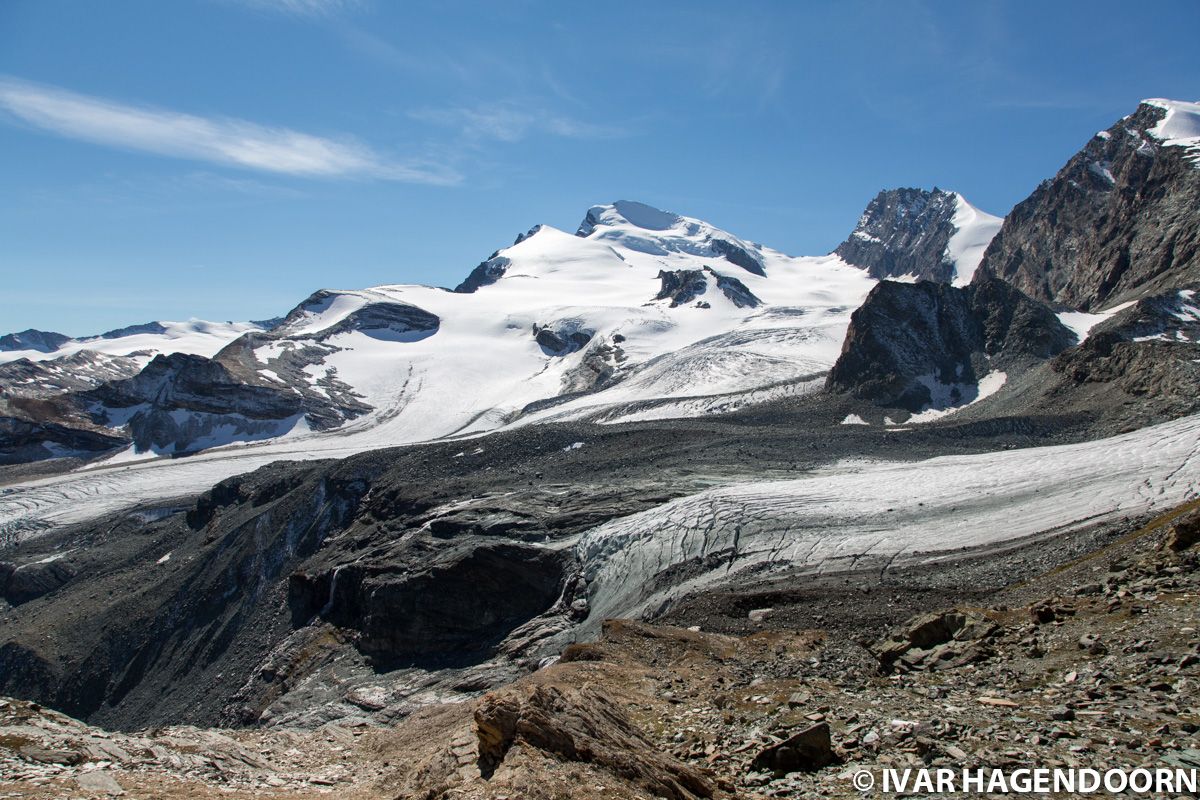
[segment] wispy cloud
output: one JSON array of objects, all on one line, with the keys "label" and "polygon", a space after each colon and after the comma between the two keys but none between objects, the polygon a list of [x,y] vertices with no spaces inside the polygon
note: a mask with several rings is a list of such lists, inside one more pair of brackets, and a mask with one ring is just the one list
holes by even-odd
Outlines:
[{"label": "wispy cloud", "polygon": [[237,0],[243,5],[256,9],[278,12],[297,16],[314,18],[330,16],[360,6],[359,0]]},{"label": "wispy cloud", "polygon": [[454,170],[441,165],[391,159],[350,138],[331,139],[282,128],[269,127],[239,119],[207,117],[125,104],[0,76],[0,111],[31,125],[65,137],[110,146],[279,174],[306,177],[378,179],[422,184],[449,185],[462,181]]},{"label": "wispy cloud", "polygon": [[464,138],[479,140],[487,139],[505,142],[517,142],[532,134],[543,134],[567,138],[584,139],[614,138],[626,135],[625,131],[617,127],[590,123],[542,109],[524,107],[511,102],[473,106],[418,110],[408,113],[411,118],[421,121],[456,128]]}]

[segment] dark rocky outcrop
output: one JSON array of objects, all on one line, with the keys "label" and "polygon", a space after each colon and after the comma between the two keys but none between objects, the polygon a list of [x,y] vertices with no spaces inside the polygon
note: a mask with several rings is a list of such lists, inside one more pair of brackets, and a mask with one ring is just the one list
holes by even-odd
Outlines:
[{"label": "dark rocky outcrop", "polygon": [[584,328],[582,320],[577,319],[564,319],[542,325],[534,324],[532,329],[535,340],[546,355],[560,357],[579,351],[588,345],[594,335],[594,331]]},{"label": "dark rocky outcrop", "polygon": [[721,275],[710,269],[706,268],[714,277],[719,290],[738,308],[753,308],[761,305],[762,301],[756,296],[737,278]]},{"label": "dark rocky outcrop", "polygon": [[88,341],[104,339],[114,339],[141,334],[162,334],[168,330],[160,322],[154,321],[149,322],[133,325],[107,331],[98,335],[82,339],[79,341]]},{"label": "dark rocky outcrop", "polygon": [[328,310],[342,293],[331,290],[318,290],[299,304],[270,332],[255,332],[244,335],[257,343],[283,338],[321,342],[333,336],[354,331],[377,335],[381,338],[409,334],[433,334],[439,329],[440,319],[435,315],[416,306],[392,300],[381,299],[364,303],[327,327],[316,330],[305,329],[312,316]]},{"label": "dark rocky outcrop", "polygon": [[853,314],[842,352],[827,380],[827,388],[884,405],[916,411],[936,401],[931,391],[935,383],[947,388],[951,406],[968,400],[971,387],[992,368],[1022,368],[1051,357],[1073,344],[1075,337],[1046,306],[1035,302],[1002,281],[992,279],[962,288],[931,282],[911,284],[883,281],[873,289],[862,306]]},{"label": "dark rocky outcrop", "polygon": [[658,275],[661,285],[659,293],[655,296],[655,300],[669,299],[672,308],[688,304],[704,295],[708,287],[708,279],[705,274],[712,276],[718,288],[737,308],[751,308],[761,306],[761,300],[738,279],[720,274],[707,265],[701,270],[660,270]]},{"label": "dark rocky outcrop", "polygon": [[83,403],[98,403],[97,423],[106,424],[123,409],[134,409],[126,422],[129,434],[139,451],[158,449],[186,450],[196,441],[210,435],[218,426],[231,426],[249,435],[262,431],[274,431],[274,424],[264,427],[258,423],[278,423],[302,413],[301,396],[284,388],[254,385],[239,381],[220,362],[197,355],[177,354],[156,356],[137,376],[104,384],[78,396]]},{"label": "dark rocky outcrop", "polygon": [[535,685],[508,688],[485,696],[474,712],[479,771],[485,779],[492,777],[514,748],[527,748],[567,762],[582,762],[610,771],[655,796],[684,800],[713,796],[714,788],[700,772],[659,751],[623,713],[619,705],[599,687],[587,686],[578,689],[548,685]]},{"label": "dark rocky outcrop", "polygon": [[493,284],[503,276],[511,264],[509,259],[494,253],[490,258],[482,262],[473,269],[464,280],[452,290],[457,293],[472,293],[484,286]]},{"label": "dark rocky outcrop", "polygon": [[718,238],[712,238],[710,241],[713,249],[731,263],[759,276],[765,276],[765,271],[761,257],[732,242]]},{"label": "dark rocky outcrop", "polygon": [[1176,552],[1182,552],[1196,545],[1200,540],[1200,510],[1194,510],[1178,519],[1171,525],[1164,543],[1166,549]]},{"label": "dark rocky outcrop", "polygon": [[659,300],[668,299],[672,308],[687,304],[704,294],[707,289],[707,281],[702,270],[659,270],[658,277],[661,282],[660,290],[654,299]]},{"label": "dark rocky outcrop", "polygon": [[111,355],[89,350],[81,350],[66,356],[36,361],[23,358],[0,365],[0,398],[26,397],[41,398],[88,390],[106,382],[131,377],[140,371],[145,353],[137,352],[126,355]]},{"label": "dark rocky outcrop", "polygon": [[1001,632],[1001,627],[982,615],[955,611],[945,611],[926,614],[916,617],[875,647],[880,669],[884,673],[947,669],[982,660],[993,654],[988,642]]},{"label": "dark rocky outcrop", "polygon": [[221,362],[196,355],[176,353],[169,355],[158,355],[139,373],[131,378],[107,383],[88,393],[89,397],[112,409],[144,405],[167,411],[181,409],[221,414],[236,412],[253,418],[274,419],[289,416],[299,411],[296,397],[290,393],[236,382]]},{"label": "dark rocky outcrop", "polygon": [[0,337],[0,351],[33,350],[46,353],[56,350],[72,338],[60,333],[28,329],[20,332],[6,334]]},{"label": "dark rocky outcrop", "polygon": [[101,455],[129,445],[129,440],[122,435],[87,425],[86,421],[72,419],[55,409],[39,421],[11,416],[0,416],[0,464],[16,464],[32,462],[66,455],[84,458]]},{"label": "dark rocky outcrop", "polygon": [[801,771],[812,772],[836,762],[837,758],[832,748],[831,732],[827,722],[819,722],[793,734],[781,742],[770,745],[759,752],[751,763],[751,770],[768,772],[778,775]]},{"label": "dark rocky outcrop", "polygon": [[912,275],[925,280],[948,282],[955,276],[955,266],[946,256],[947,246],[955,228],[952,221],[956,211],[956,194],[935,188],[931,191],[913,188],[883,190],[870,202],[850,236],[833,251],[846,262],[867,270],[872,277],[882,279]]},{"label": "dark rocky outcrop", "polygon": [[9,562],[0,561],[0,598],[15,606],[46,594],[62,586],[75,576],[75,570],[69,562],[51,557],[26,564],[16,564]]},{"label": "dark rocky outcrop", "polygon": [[1200,315],[1190,311],[1193,301],[1174,291],[1143,299],[1095,327],[1081,346],[1070,348],[1030,373],[1003,411],[1066,411],[1083,412],[1118,421],[1121,430],[1183,416],[1200,410]]},{"label": "dark rocky outcrop", "polygon": [[442,540],[370,560],[358,561],[315,576],[299,572],[290,579],[290,604],[297,621],[307,623],[315,614],[341,628],[358,631],[357,648],[383,668],[401,663],[432,663],[448,659],[459,661],[484,657],[513,629],[550,608],[563,592],[567,553],[546,548],[501,541],[483,543],[467,536],[453,541]]},{"label": "dark rocky outcrop", "polygon": [[1200,280],[1200,169],[1186,157],[1185,148],[1165,145],[1148,132],[1162,119],[1165,110],[1143,103],[1135,113],[1092,138],[1059,172],[1013,209],[985,254],[976,278],[983,280],[988,273],[1004,279],[1035,299],[1078,309],[1095,310]]},{"label": "dark rocky outcrop", "polygon": [[[244,680],[245,661],[289,630],[282,589],[288,573],[351,520],[372,474],[360,465],[327,472],[313,466],[276,465],[220,484],[213,492],[244,496],[241,503],[211,504],[204,524],[193,530],[182,514],[167,514],[155,522],[139,513],[111,517],[100,527],[65,531],[72,548],[60,565],[77,576],[45,575],[35,588],[40,595],[17,607],[19,618],[8,617],[0,644],[0,685],[6,693],[33,698],[76,715],[138,724],[169,708],[177,718],[195,718],[202,708],[220,708]],[[276,487],[285,475],[293,487],[280,495]],[[65,550],[62,543],[48,540],[42,548]]]},{"label": "dark rocky outcrop", "polygon": [[[34,534],[1,540],[0,582],[11,599],[0,601],[0,693],[26,697],[98,722],[133,728],[159,723],[254,724],[275,703],[315,718],[330,698],[305,694],[302,685],[312,671],[354,665],[359,679],[392,685],[383,671],[408,664],[449,671],[443,691],[478,691],[492,687],[566,644],[552,639],[587,610],[574,607],[585,592],[572,551],[559,542],[613,518],[644,510],[676,495],[651,481],[595,480],[594,460],[573,459],[564,452],[580,435],[575,431],[537,428],[489,437],[484,453],[461,454],[461,441],[366,453],[342,461],[279,463],[223,481],[190,502],[143,508]],[[340,673],[313,683],[327,688],[346,676]],[[543,487],[542,474],[554,474],[555,485]]]}]

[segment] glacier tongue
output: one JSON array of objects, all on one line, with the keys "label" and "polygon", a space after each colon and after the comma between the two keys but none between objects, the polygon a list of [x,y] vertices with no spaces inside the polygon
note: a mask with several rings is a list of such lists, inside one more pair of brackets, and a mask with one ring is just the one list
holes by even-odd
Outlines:
[{"label": "glacier tongue", "polygon": [[692,591],[733,580],[740,573],[763,577],[795,570],[824,573],[918,563],[945,558],[964,548],[1010,543],[1035,534],[1173,506],[1197,496],[1200,479],[1200,415],[1106,439],[1083,443],[972,455],[945,456],[918,462],[847,462],[796,480],[748,483],[711,489],[601,526],[582,536],[577,547],[588,582],[592,612],[587,624],[594,628],[604,619],[654,611]]}]

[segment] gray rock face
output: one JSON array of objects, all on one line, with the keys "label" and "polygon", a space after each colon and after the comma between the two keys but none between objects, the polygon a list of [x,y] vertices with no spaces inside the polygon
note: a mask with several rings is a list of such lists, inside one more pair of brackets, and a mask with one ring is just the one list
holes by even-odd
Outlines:
[{"label": "gray rock face", "polygon": [[718,288],[737,308],[751,308],[760,306],[762,301],[756,296],[737,278],[721,275],[712,270],[708,269],[715,279]]},{"label": "gray rock face", "polygon": [[1144,298],[1092,329],[1085,341],[1018,375],[1011,374],[1002,392],[955,415],[960,425],[975,422],[982,424],[997,417],[1035,419],[1086,420],[1110,434],[1167,421],[1200,411],[1200,324],[1200,311],[1185,289]]},{"label": "gray rock face", "polygon": [[127,422],[130,435],[139,450],[172,448],[177,452],[188,449],[195,441],[209,435],[219,426],[231,426],[247,435],[264,430],[258,422],[274,423],[298,415],[302,410],[299,396],[290,391],[238,382],[220,362],[200,356],[176,353],[169,356],[158,355],[135,377],[108,383],[80,395],[78,400],[98,403],[97,422],[106,425],[121,408],[133,410]]},{"label": "gray rock face", "polygon": [[[30,697],[93,720],[130,727],[169,721],[253,723],[281,696],[299,688],[317,670],[335,670],[310,683],[316,687],[344,686],[348,674],[403,696],[395,669],[407,665],[450,671],[422,676],[411,691],[430,686],[447,693],[489,687],[520,669],[513,661],[557,652],[566,642],[552,639],[587,611],[576,603],[583,591],[569,540],[591,526],[663,502],[663,488],[642,482],[631,489],[586,482],[587,470],[558,476],[562,483],[543,487],[508,475],[510,466],[535,458],[536,470],[561,468],[576,431],[532,432],[488,441],[486,453],[455,458],[460,443],[363,454],[341,462],[279,463],[220,483],[189,504],[118,515],[6,547],[0,567],[0,589],[21,603],[7,609],[0,644],[0,692]],[[314,711],[313,697],[301,694],[283,704]],[[483,663],[466,688],[461,672]],[[63,555],[46,563],[46,553]]]},{"label": "gray rock face", "polygon": [[1149,133],[1166,112],[1144,103],[1131,115],[1096,136],[1052,178],[1014,208],[986,252],[976,277],[982,281],[988,273],[1003,278],[1037,300],[1084,310],[1094,310],[1200,280],[1200,169],[1186,158],[1182,147],[1165,146]]},{"label": "gray rock face", "polygon": [[707,281],[702,270],[660,270],[658,277],[661,282],[660,290],[654,299],[659,300],[669,299],[672,308],[687,304],[704,294],[707,289]]},{"label": "gray rock face", "polygon": [[75,570],[70,564],[59,559],[50,561],[42,560],[27,564],[18,564],[0,561],[0,596],[10,604],[18,605],[46,594],[62,586],[75,576]]},{"label": "gray rock face", "polygon": [[47,418],[36,420],[0,415],[0,464],[20,464],[69,455],[84,458],[100,455],[128,445],[129,440],[117,433],[87,426],[80,420],[73,420],[58,408],[47,413],[39,409],[39,414]]},{"label": "gray rock face", "polygon": [[755,254],[731,242],[718,238],[712,238],[711,243],[713,249],[731,263],[759,276],[765,276],[765,271],[760,258]]},{"label": "gray rock face", "polygon": [[71,340],[71,338],[61,333],[28,329],[23,331],[0,336],[0,351],[33,350],[45,353],[51,352],[57,349],[63,344]]},{"label": "gray rock face", "polygon": [[432,335],[440,328],[440,320],[436,315],[412,305],[394,301],[370,302],[351,312],[329,327],[314,331],[300,331],[296,329],[304,326],[310,315],[326,310],[338,297],[338,293],[330,290],[319,290],[297,306],[270,332],[257,332],[244,335],[262,341],[284,338],[320,342],[339,334],[356,331],[382,338],[391,338],[408,334]]},{"label": "gray rock face", "polygon": [[86,391],[106,382],[132,377],[140,371],[142,362],[136,353],[123,356],[116,356],[83,349],[68,356],[34,362],[24,358],[0,365],[0,398],[47,398],[66,393]]},{"label": "gray rock face", "polygon": [[923,669],[936,670],[960,666],[987,658],[993,652],[987,642],[1001,632],[1000,626],[980,614],[968,612],[948,611],[930,613],[914,618],[884,641],[876,644],[875,648],[881,673],[904,672]]},{"label": "gray rock face", "polygon": [[560,357],[576,352],[587,346],[594,336],[594,331],[587,329],[579,319],[564,319],[541,325],[537,324],[533,325],[533,333],[536,341],[546,355]]},{"label": "gray rock face", "polygon": [[718,289],[738,308],[751,308],[761,306],[761,301],[739,279],[719,274],[707,265],[703,270],[660,270],[658,276],[661,282],[661,289],[654,299],[658,300],[669,299],[671,308],[690,303],[704,295],[708,288],[708,280],[706,273],[714,279]]},{"label": "gray rock face", "polygon": [[925,280],[948,282],[954,277],[954,264],[945,257],[948,242],[955,231],[952,220],[956,210],[956,194],[935,188],[931,191],[913,188],[900,188],[880,192],[868,205],[853,232],[833,252],[849,263],[867,270],[872,277],[880,279],[912,275]]},{"label": "gray rock face", "polygon": [[916,411],[935,403],[933,390],[938,384],[948,389],[952,406],[973,399],[965,395],[991,368],[1019,368],[1053,356],[1073,344],[1075,337],[1048,308],[1031,300],[1004,282],[993,279],[961,289],[933,282],[910,284],[880,282],[852,317],[843,349],[827,380],[827,388],[884,405]]},{"label": "gray rock face", "polygon": [[790,736],[784,740],[768,746],[757,754],[751,763],[751,769],[755,771],[765,771],[780,775],[801,771],[810,772],[818,770],[837,761],[837,757],[832,748],[830,726],[825,722],[820,722]]},{"label": "gray rock face", "polygon": [[[569,553],[505,541],[482,543],[467,537],[442,542],[434,546],[357,561],[315,577],[297,573],[290,582],[290,604],[299,621],[306,623],[315,615],[346,629],[358,631],[357,647],[381,667],[417,662],[427,663],[441,659],[480,660],[515,628],[549,609],[563,592]],[[314,598],[321,602],[314,608],[310,604]]]},{"label": "gray rock face", "polygon": [[78,341],[90,341],[104,339],[116,339],[138,334],[160,334],[165,333],[167,329],[160,323],[156,321],[133,325],[111,330],[98,335],[84,338]]},{"label": "gray rock face", "polygon": [[507,258],[494,253],[490,258],[482,262],[473,269],[464,280],[452,290],[457,293],[472,293],[484,286],[493,284],[504,275],[512,262]]},{"label": "gray rock face", "polygon": [[1200,317],[1194,300],[1175,291],[1143,299],[1093,329],[1084,344],[1063,353],[1049,363],[1036,388],[1040,409],[1069,408],[1075,405],[1106,412],[1115,407],[1140,408],[1160,419],[1169,419],[1200,410],[1200,362]]}]

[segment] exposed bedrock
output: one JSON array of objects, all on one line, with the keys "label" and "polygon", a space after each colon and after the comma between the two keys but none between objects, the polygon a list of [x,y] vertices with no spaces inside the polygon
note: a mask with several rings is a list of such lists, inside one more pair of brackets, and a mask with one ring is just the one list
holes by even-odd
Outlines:
[{"label": "exposed bedrock", "polygon": [[558,319],[544,324],[534,324],[532,330],[535,340],[546,355],[560,357],[579,351],[587,346],[594,335],[594,331],[587,327],[581,318]]},{"label": "exposed bedrock", "polygon": [[949,282],[955,275],[955,264],[946,256],[948,244],[955,231],[953,220],[956,210],[956,194],[935,188],[931,191],[914,188],[883,190],[870,202],[851,235],[835,249],[834,253],[850,264],[866,269],[873,278],[882,279],[909,276],[940,282]]},{"label": "exposed bedrock", "polygon": [[961,288],[927,281],[911,284],[883,281],[873,289],[862,306],[854,312],[841,353],[828,378],[826,388],[883,405],[917,411],[933,403],[932,389],[938,384],[949,387],[973,385],[991,369],[1018,369],[1051,357],[1073,344],[1076,338],[1046,306],[1032,300],[1002,281],[992,279]]},{"label": "exposed bedrock", "polygon": [[1164,109],[1142,103],[1135,113],[1092,138],[1053,178],[1042,183],[1031,196],[1014,207],[984,255],[977,280],[989,274],[1001,277],[1035,299],[1085,310],[1095,310],[1200,280],[1200,172],[1183,147],[1166,145],[1149,132],[1164,117]]},{"label": "exposed bedrock", "polygon": [[549,486],[508,473],[515,467],[562,471],[575,462],[573,430],[548,434],[540,430],[486,442],[486,452],[455,458],[461,443],[367,453],[339,462],[279,463],[221,482],[189,503],[124,512],[7,544],[0,567],[0,693],[31,699],[102,724],[129,727],[169,723],[246,724],[313,705],[308,720],[339,714],[340,695],[322,696],[335,676],[321,673],[316,697],[303,694],[315,671],[353,666],[358,680],[390,687],[389,671],[407,665],[471,676],[428,679],[428,683],[484,688],[559,651],[573,622],[587,616],[583,585],[569,539],[607,520],[659,504],[672,495],[654,481],[616,487],[587,480],[592,470],[560,475],[565,482]]},{"label": "exposed bedrock", "polygon": [[289,584],[289,602],[296,624],[305,624],[316,615],[344,629],[357,631],[356,647],[381,668],[404,663],[435,663],[448,660],[469,663],[487,655],[514,629],[553,606],[563,591],[569,552],[510,542],[486,542],[468,539],[455,541],[435,540],[407,546],[402,552],[339,566],[325,573],[294,573]]},{"label": "exposed bedrock", "polygon": [[687,304],[702,297],[707,292],[709,275],[714,280],[719,291],[738,308],[749,308],[758,307],[763,302],[748,289],[739,279],[723,275],[706,266],[702,269],[674,270],[660,270],[658,274],[661,286],[655,300],[669,300],[672,308]]},{"label": "exposed bedrock", "polygon": [[100,455],[128,445],[129,440],[114,432],[96,428],[68,415],[62,423],[45,419],[35,422],[27,419],[9,416],[0,416],[0,464],[19,464],[67,455],[86,457]]},{"label": "exposed bedrock", "polygon": [[29,329],[0,336],[0,351],[32,350],[45,353],[52,352],[67,342],[71,341],[71,337],[56,332]]},{"label": "exposed bedrock", "polygon": [[[367,487],[366,477],[346,468],[325,471],[311,465],[301,469],[280,465],[221,483],[188,515],[176,514],[148,524],[145,515],[110,518],[102,528],[65,529],[61,534],[78,547],[63,555],[59,569],[45,571],[36,590],[45,593],[19,607],[20,616],[8,619],[0,652],[0,692],[34,699],[77,716],[134,726],[166,718],[200,720],[240,685],[239,671],[289,629],[281,583],[303,558],[314,553],[329,534],[346,526]],[[8,574],[8,591],[26,568],[21,567]]]},{"label": "exposed bedrock", "polygon": [[299,395],[283,387],[278,388],[248,384],[235,378],[222,363],[202,356],[177,353],[157,356],[137,375],[123,380],[108,382],[76,397],[77,402],[95,407],[95,423],[116,427],[124,426],[139,451],[164,450],[185,451],[210,437],[253,438],[257,435],[278,435],[281,421],[300,416],[303,410]]}]

